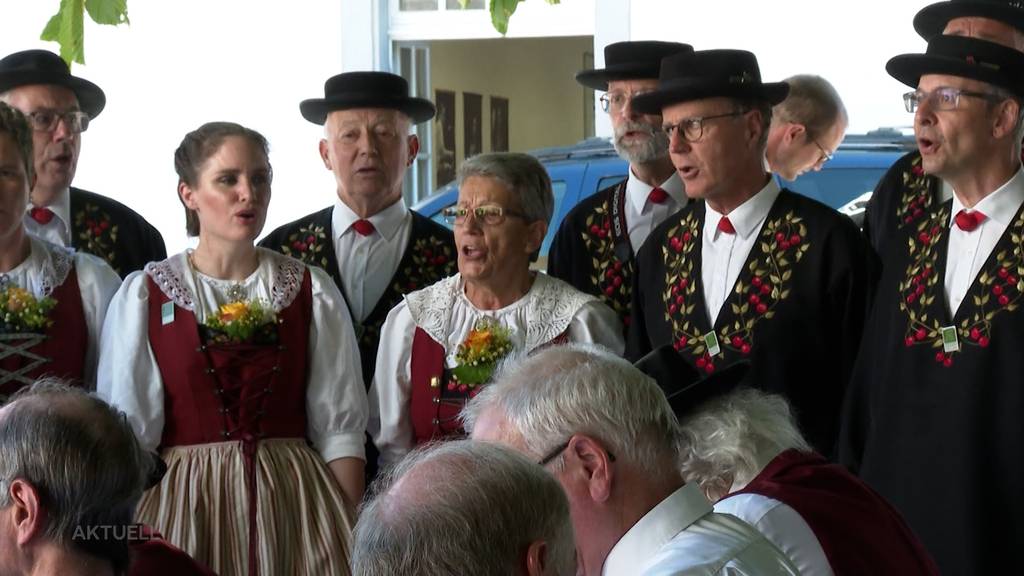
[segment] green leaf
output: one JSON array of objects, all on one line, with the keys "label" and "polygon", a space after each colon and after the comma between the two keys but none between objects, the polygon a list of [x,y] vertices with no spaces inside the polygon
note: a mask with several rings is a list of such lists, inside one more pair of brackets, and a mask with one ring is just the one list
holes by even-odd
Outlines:
[{"label": "green leaf", "polygon": [[128,24],[127,7],[127,0],[85,0],[85,8],[93,21],[98,24],[107,25],[113,25]]},{"label": "green leaf", "polygon": [[518,4],[521,0],[491,0],[490,8],[492,23],[493,27],[502,35],[506,35],[508,26],[508,21],[517,8]]},{"label": "green leaf", "polygon": [[60,55],[70,66],[73,61],[84,65],[84,5],[83,0],[61,0],[60,8],[47,24],[40,37],[43,41],[54,41],[60,45]]}]

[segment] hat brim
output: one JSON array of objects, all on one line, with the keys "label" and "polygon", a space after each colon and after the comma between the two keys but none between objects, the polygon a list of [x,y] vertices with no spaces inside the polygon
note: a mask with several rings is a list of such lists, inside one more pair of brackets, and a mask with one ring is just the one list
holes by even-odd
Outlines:
[{"label": "hat brim", "polygon": [[34,70],[16,70],[0,74],[0,93],[27,85],[56,85],[70,89],[76,96],[80,109],[88,114],[92,118],[96,118],[104,109],[106,102],[105,94],[97,85],[87,80],[72,76],[55,77],[47,71]]},{"label": "hat brim", "polygon": [[635,362],[634,366],[655,380],[659,387],[665,395],[674,413],[681,419],[695,410],[709,400],[726,395],[743,385],[750,369],[750,361],[738,361],[710,374],[698,370],[690,364],[670,345],[664,345],[653,350]]},{"label": "hat brim", "polygon": [[595,90],[608,91],[608,82],[617,80],[658,79],[658,68],[630,63],[631,64],[614,65],[601,69],[585,70],[576,74],[575,78],[578,83]]},{"label": "hat brim", "polygon": [[947,0],[927,6],[920,10],[914,18],[913,23],[915,30],[926,40],[930,40],[936,36],[941,35],[950,20],[961,17],[982,17],[1002,22],[1024,32],[1024,9],[1013,7],[1008,5],[985,2],[952,2]]},{"label": "hat brim", "polygon": [[325,123],[328,114],[333,111],[360,108],[382,108],[399,110],[411,118],[414,123],[424,122],[434,117],[436,110],[433,103],[425,99],[412,97],[390,98],[377,93],[352,93],[330,98],[308,99],[300,102],[300,112],[305,119],[313,123],[321,125]]},{"label": "hat brim", "polygon": [[1018,78],[978,65],[968,63],[961,59],[925,54],[903,54],[890,59],[886,65],[886,70],[892,77],[908,86],[914,88],[918,86],[921,76],[931,74],[946,75],[972,79],[1003,88],[1018,96],[1024,96],[1024,78]]},{"label": "hat brim", "polygon": [[728,83],[704,81],[681,80],[663,84],[658,89],[635,97],[631,104],[634,109],[645,114],[661,114],[663,108],[669,105],[703,99],[721,97],[762,100],[773,106],[783,101],[789,93],[789,86],[786,82],[768,83]]}]

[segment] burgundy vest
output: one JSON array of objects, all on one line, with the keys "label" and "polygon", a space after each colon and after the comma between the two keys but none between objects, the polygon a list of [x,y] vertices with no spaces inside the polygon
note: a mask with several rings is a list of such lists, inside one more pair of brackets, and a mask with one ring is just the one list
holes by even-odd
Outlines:
[{"label": "burgundy vest", "polygon": [[311,278],[306,269],[298,297],[278,314],[278,345],[204,345],[200,339],[199,326],[193,313],[174,304],[174,320],[163,325],[162,308],[170,299],[148,275],[149,340],[163,380],[166,418],[161,443],[162,447],[181,446],[230,441],[241,441],[248,491],[249,525],[249,576],[258,574],[257,494],[255,456],[259,441],[266,438],[306,438],[306,390],[309,329],[312,311]]},{"label": "burgundy vest", "polygon": [[[18,379],[16,375],[32,381],[44,376],[54,376],[69,380],[77,385],[83,385],[85,377],[85,364],[88,345],[88,330],[75,268],[71,267],[66,280],[49,295],[58,302],[48,317],[54,321],[52,326],[46,330],[42,341],[28,348],[26,352],[43,357],[39,361],[26,356],[24,352],[0,351],[0,398],[9,396],[29,384]],[[26,343],[29,338],[19,338],[15,335],[14,339],[4,341],[7,345],[17,347]]]},{"label": "burgundy vest", "polygon": [[[475,392],[464,392],[457,389],[449,390],[448,384],[449,378],[445,369],[445,348],[420,328],[416,327],[414,336],[410,360],[411,380],[410,401],[411,415],[416,445],[435,440],[466,436],[459,417],[462,409]],[[565,344],[568,340],[568,332],[566,331],[536,349],[541,349],[552,345]],[[480,387],[474,389],[479,392]]]},{"label": "burgundy vest", "polygon": [[935,575],[939,573],[933,560],[896,510],[874,491],[840,465],[829,463],[820,454],[788,450],[775,457],[745,488],[730,495],[749,493],[773,498],[793,508],[809,526],[817,538],[836,576],[872,574]]}]

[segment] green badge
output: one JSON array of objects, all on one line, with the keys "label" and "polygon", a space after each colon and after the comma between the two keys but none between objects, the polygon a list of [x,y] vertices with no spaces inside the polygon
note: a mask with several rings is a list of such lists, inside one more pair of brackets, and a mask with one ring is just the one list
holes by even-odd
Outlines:
[{"label": "green badge", "polygon": [[704,335],[703,339],[708,351],[711,356],[715,356],[719,354],[721,350],[718,339],[716,334],[712,331]]},{"label": "green badge", "polygon": [[949,353],[959,351],[959,346],[957,334],[957,329],[953,326],[946,327],[942,327],[941,332],[944,352]]},{"label": "green badge", "polygon": [[161,304],[161,315],[162,325],[168,325],[174,321],[174,303],[169,301]]}]

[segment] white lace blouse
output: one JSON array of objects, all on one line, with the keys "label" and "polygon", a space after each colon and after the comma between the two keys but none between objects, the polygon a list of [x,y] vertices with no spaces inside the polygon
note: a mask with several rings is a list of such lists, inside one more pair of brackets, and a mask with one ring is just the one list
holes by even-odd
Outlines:
[{"label": "white lace blouse", "polygon": [[[259,265],[256,271],[241,282],[219,280],[191,270],[185,252],[158,263],[150,263],[144,270],[129,275],[111,303],[101,345],[98,387],[100,395],[126,412],[144,448],[152,450],[160,444],[165,420],[163,382],[148,336],[148,275],[177,306],[192,311],[200,324],[215,309],[238,298],[259,299],[270,303],[275,312],[287,308],[299,293],[305,267],[298,261],[265,249],[259,249]],[[345,457],[365,458],[363,437],[367,416],[367,401],[363,386],[357,346],[348,309],[338,289],[326,272],[310,267],[312,290],[312,319],[309,332],[308,382],[306,391],[307,435],[326,462]]]},{"label": "white lace blouse", "polygon": [[465,295],[463,283],[459,274],[407,295],[404,301],[391,310],[382,328],[374,378],[369,394],[370,416],[368,431],[380,452],[381,467],[395,463],[413,448],[414,439],[410,408],[411,358],[413,337],[417,326],[444,347],[447,367],[454,368],[457,350],[479,319],[487,315],[511,330],[515,352],[532,351],[566,332],[570,342],[601,344],[620,356],[624,349],[621,324],[614,312],[599,300],[574,288],[563,281],[538,273],[532,286],[525,296],[507,307],[496,310],[478,310]]},{"label": "white lace blouse", "polygon": [[65,282],[73,266],[80,291],[88,338],[84,378],[86,386],[91,389],[95,388],[97,360],[101,330],[109,303],[120,285],[120,277],[106,262],[95,256],[52,244],[44,240],[29,235],[31,253],[28,258],[9,272],[0,273],[0,288],[13,284],[25,289],[37,297],[46,297]]}]

